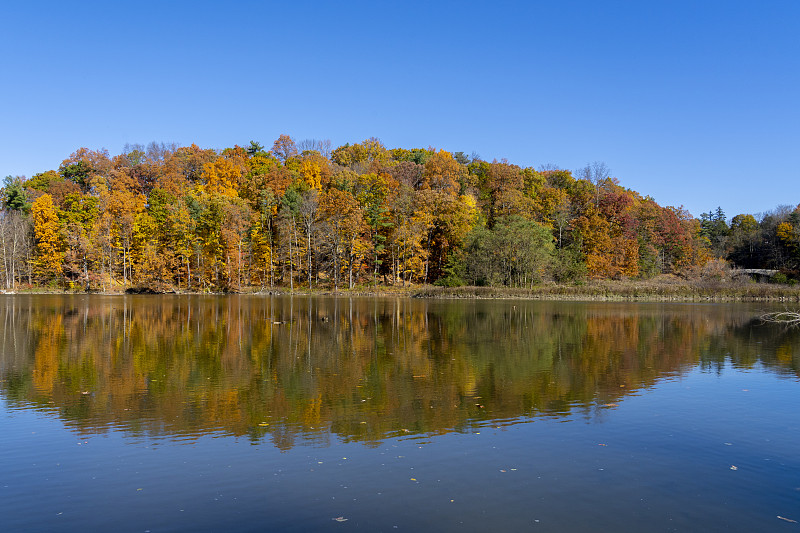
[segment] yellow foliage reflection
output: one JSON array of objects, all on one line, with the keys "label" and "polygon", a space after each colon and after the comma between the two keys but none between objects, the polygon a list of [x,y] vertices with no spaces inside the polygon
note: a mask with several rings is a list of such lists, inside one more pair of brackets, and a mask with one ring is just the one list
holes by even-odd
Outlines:
[{"label": "yellow foliage reflection", "polygon": [[326,444],[332,435],[373,445],[386,437],[420,433],[435,434],[537,417],[596,413],[603,407],[623,402],[628,394],[701,365],[722,367],[727,360],[739,368],[760,365],[772,372],[797,377],[800,373],[799,332],[751,322],[755,313],[734,305],[598,304],[559,302],[451,301],[244,296],[14,296],[0,300],[3,321],[0,390],[9,405],[34,406],[51,411],[80,433],[94,433],[116,428],[133,435],[190,439],[213,432],[246,437],[259,441],[266,438],[283,450],[300,443]]}]

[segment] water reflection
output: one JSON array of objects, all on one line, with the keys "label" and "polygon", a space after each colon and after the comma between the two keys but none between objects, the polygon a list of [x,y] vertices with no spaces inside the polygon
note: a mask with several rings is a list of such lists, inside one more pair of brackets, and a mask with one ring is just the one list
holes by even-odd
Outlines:
[{"label": "water reflection", "polygon": [[269,439],[282,450],[299,443],[326,444],[332,435],[373,445],[390,436],[466,431],[491,421],[493,425],[541,416],[568,416],[575,413],[592,415],[615,406],[627,395],[700,365],[720,372],[725,360],[740,368],[754,368],[796,378],[800,373],[799,331],[755,322],[756,308],[740,305],[596,304],[555,302],[451,301],[267,297],[196,297],[12,296],[0,300],[1,321],[0,390],[10,408],[35,408],[51,413],[83,435],[118,429],[132,435],[186,439],[213,432],[247,437],[256,442]]}]

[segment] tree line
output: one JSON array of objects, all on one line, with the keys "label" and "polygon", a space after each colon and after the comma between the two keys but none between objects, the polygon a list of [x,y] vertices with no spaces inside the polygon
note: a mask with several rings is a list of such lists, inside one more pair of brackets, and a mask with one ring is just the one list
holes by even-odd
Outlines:
[{"label": "tree line", "polygon": [[550,166],[537,169],[434,149],[388,149],[376,138],[332,148],[330,141],[307,140],[298,143],[283,134],[268,149],[257,142],[220,150],[156,143],[126,146],[121,154],[111,157],[107,150],[78,149],[57,168],[26,177],[5,178],[0,216],[0,283],[10,290],[21,284],[101,290],[146,289],[192,291],[238,291],[248,287],[328,287],[336,289],[364,284],[404,285],[414,284],[531,286],[544,280],[569,282],[592,278],[650,277],[663,273],[686,275],[716,256],[745,267],[782,268],[791,278],[800,264],[800,211],[783,207],[758,219],[751,215],[738,215],[728,224],[721,210],[695,218],[681,208],[659,206],[653,199],[621,186],[603,163],[593,163],[575,172]]}]

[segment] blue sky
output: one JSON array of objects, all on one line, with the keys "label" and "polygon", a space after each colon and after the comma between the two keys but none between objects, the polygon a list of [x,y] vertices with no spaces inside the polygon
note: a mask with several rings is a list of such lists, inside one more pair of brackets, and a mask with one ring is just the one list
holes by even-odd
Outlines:
[{"label": "blue sky", "polygon": [[282,133],[301,139],[330,139],[334,146],[376,136],[389,147],[435,147],[535,167],[550,163],[573,170],[593,161],[604,161],[624,186],[653,197],[662,205],[684,205],[695,217],[720,205],[729,217],[741,213],[758,213],[800,201],[800,1],[725,1],[361,2],[229,2],[19,2],[5,6],[0,26],[0,175],[28,175],[54,168],[80,146],[119,153],[126,143],[175,142],[219,149],[256,140],[268,146]]}]

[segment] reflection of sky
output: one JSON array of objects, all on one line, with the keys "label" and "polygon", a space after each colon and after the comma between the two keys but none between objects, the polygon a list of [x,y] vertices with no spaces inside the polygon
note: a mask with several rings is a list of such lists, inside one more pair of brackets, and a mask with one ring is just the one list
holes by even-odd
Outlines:
[{"label": "reflection of sky", "polygon": [[797,519],[800,425],[800,383],[756,368],[742,372],[726,364],[720,374],[696,369],[624,398],[616,407],[496,427],[488,423],[471,431],[437,436],[389,438],[370,446],[333,439],[328,446],[296,446],[283,452],[266,440],[256,445],[244,437],[201,436],[189,443],[148,437],[130,438],[116,431],[89,437],[66,431],[56,418],[31,410],[1,410],[0,469],[2,473],[1,506],[7,530],[76,530],[155,531],[172,528],[195,531],[256,529],[290,531],[326,530],[338,525],[333,518],[346,518],[349,526],[371,531],[400,529],[419,531],[472,530],[528,530],[537,525],[549,531],[645,531],[657,529],[739,531],[773,530],[781,516]]}]

